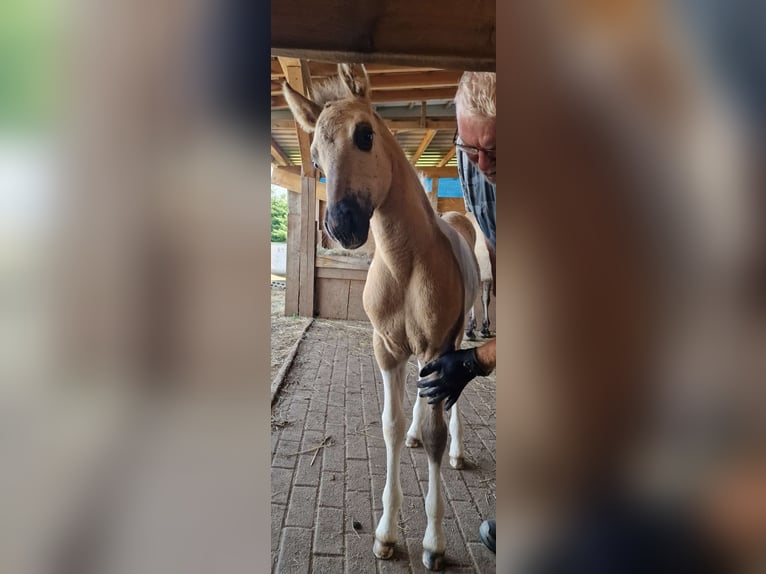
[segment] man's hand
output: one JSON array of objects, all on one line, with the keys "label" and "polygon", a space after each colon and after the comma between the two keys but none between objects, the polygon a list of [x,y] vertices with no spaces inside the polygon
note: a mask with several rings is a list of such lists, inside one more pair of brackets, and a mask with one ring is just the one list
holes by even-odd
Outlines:
[{"label": "man's hand", "polygon": [[436,377],[428,380],[418,380],[417,385],[419,389],[427,389],[420,392],[419,396],[428,398],[428,404],[435,404],[446,398],[445,409],[449,410],[459,397],[463,389],[470,380],[479,375],[483,376],[488,374],[478,361],[476,354],[476,348],[448,352],[423,367],[419,375],[422,378],[436,372]]}]

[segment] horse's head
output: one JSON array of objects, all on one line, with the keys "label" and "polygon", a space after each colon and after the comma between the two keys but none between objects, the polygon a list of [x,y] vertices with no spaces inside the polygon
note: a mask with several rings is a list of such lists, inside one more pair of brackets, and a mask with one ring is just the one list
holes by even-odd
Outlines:
[{"label": "horse's head", "polygon": [[330,236],[346,248],[354,249],[364,244],[368,236],[370,219],[375,208],[383,202],[391,185],[392,175],[392,162],[385,145],[386,126],[371,106],[369,80],[364,66],[343,64],[339,67],[339,78],[317,90],[314,101],[305,97],[284,83],[283,90],[287,103],[300,126],[307,132],[314,133],[311,154],[314,165],[323,171],[327,179],[327,205],[325,227]]}]

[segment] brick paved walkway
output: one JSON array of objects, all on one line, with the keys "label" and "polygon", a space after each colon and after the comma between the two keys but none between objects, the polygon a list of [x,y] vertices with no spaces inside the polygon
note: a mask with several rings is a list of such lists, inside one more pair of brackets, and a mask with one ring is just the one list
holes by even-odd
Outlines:
[{"label": "brick paved walkway", "polygon": [[[393,560],[378,561],[372,553],[373,533],[382,509],[381,497],[385,479],[385,449],[380,422],[384,387],[372,353],[372,328],[366,323],[316,320],[308,331],[273,409],[271,442],[272,456],[272,570],[281,573],[352,573],[425,572],[421,562],[421,542],[425,528],[424,493],[427,489],[427,458],[423,448],[410,449],[403,446],[401,476],[403,501],[398,542]],[[481,519],[495,516],[495,382],[493,376],[474,380],[463,393],[459,402],[465,430],[466,470],[452,470],[445,452],[442,470],[443,492],[446,501],[444,526],[447,539],[446,572],[495,573],[495,557],[477,538]],[[405,403],[409,418],[416,393],[416,362],[410,362]],[[318,451],[304,452],[324,441],[330,444]],[[352,525],[355,521],[362,525],[357,531]]]}]

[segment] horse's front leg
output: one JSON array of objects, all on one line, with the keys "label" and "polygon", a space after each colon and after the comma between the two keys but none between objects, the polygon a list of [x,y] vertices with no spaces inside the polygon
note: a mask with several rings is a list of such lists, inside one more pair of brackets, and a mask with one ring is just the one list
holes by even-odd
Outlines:
[{"label": "horse's front leg", "polygon": [[400,480],[400,454],[405,435],[406,424],[403,407],[404,384],[406,379],[406,359],[398,365],[385,369],[386,363],[378,359],[384,384],[384,406],[382,416],[382,425],[387,457],[386,480],[382,496],[383,512],[376,529],[373,552],[378,558],[387,559],[392,558],[397,535],[397,523],[402,500],[402,494]]},{"label": "horse's front leg", "polygon": [[424,418],[422,430],[423,444],[428,456],[429,482],[425,505],[427,520],[427,525],[423,541],[423,551],[422,560],[425,567],[429,570],[441,570],[443,566],[446,543],[443,527],[444,506],[441,491],[441,464],[447,440],[447,427],[443,417],[443,402],[435,405],[427,405],[427,413]]},{"label": "horse's front leg", "polygon": [[[421,446],[422,442],[422,434],[421,430],[424,417],[426,413],[427,399],[417,395],[414,401],[413,407],[412,420],[406,436],[406,446],[413,448]],[[425,364],[418,359],[418,373],[422,369]]]},{"label": "horse's front leg", "polygon": [[463,427],[462,420],[459,413],[457,402],[450,408],[450,421],[449,425],[450,443],[449,454],[450,462],[450,466],[455,469],[462,469],[464,465],[463,432]]}]

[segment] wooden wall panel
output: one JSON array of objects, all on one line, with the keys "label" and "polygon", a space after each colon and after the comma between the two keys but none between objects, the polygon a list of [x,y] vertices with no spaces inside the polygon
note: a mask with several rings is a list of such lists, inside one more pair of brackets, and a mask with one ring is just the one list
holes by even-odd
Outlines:
[{"label": "wooden wall panel", "polygon": [[331,319],[348,319],[349,288],[350,281],[346,279],[322,278],[316,278],[316,297],[317,315],[322,318]]},{"label": "wooden wall panel", "polygon": [[455,211],[461,213],[465,213],[465,204],[463,198],[438,198],[437,206],[437,210],[439,213],[443,213],[447,211]]}]

